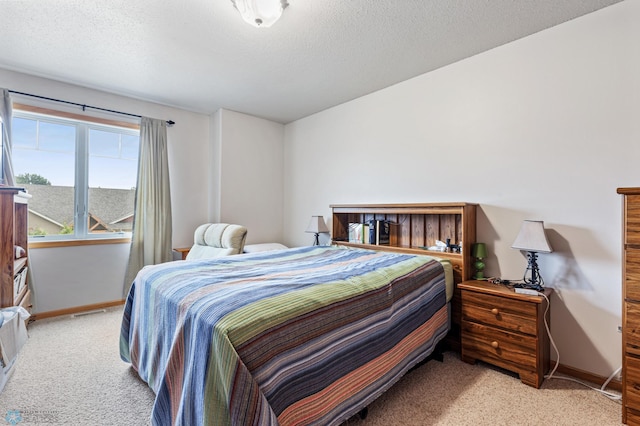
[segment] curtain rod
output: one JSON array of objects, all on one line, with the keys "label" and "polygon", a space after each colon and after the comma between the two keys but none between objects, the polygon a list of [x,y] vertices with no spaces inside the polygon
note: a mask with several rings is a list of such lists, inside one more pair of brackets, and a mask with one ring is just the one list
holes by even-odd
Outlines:
[{"label": "curtain rod", "polygon": [[[84,112],[87,108],[112,113],[134,117],[141,118],[143,116],[124,112],[98,107],[58,99],[36,95],[12,90],[8,90],[10,93],[37,98],[40,99],[62,103],[76,106],[81,107]],[[176,123],[172,120],[166,120],[167,126],[172,126]]]}]

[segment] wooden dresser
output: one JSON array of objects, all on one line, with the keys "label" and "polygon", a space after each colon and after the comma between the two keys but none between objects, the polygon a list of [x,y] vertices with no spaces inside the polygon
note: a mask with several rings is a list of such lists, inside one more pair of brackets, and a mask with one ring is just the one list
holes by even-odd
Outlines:
[{"label": "wooden dresser", "polygon": [[[27,253],[28,249],[28,196],[19,188],[0,186],[0,241],[1,245],[0,254],[0,308],[12,306],[21,306],[31,312],[31,295],[27,281],[28,259]],[[16,247],[22,248],[20,256],[16,257]]]},{"label": "wooden dresser", "polygon": [[617,192],[623,195],[623,265],[622,288],[623,303],[622,316],[622,352],[623,358],[622,367],[622,422],[631,425],[640,425],[640,187],[634,188],[618,188]]},{"label": "wooden dresser", "polygon": [[462,350],[461,357],[463,361],[470,363],[480,360],[519,374],[521,382],[539,389],[550,364],[550,341],[545,325],[545,319],[549,324],[549,312],[547,305],[552,289],[545,289],[544,296],[536,295],[516,294],[513,289],[503,285],[474,280],[461,283],[457,286],[461,290],[462,308],[462,323],[461,328]]}]

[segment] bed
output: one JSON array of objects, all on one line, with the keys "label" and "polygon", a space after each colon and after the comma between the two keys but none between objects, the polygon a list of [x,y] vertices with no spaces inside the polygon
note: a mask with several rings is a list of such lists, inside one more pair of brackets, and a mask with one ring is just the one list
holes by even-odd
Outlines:
[{"label": "bed", "polygon": [[153,425],[337,425],[359,412],[391,386],[411,368],[431,354],[450,329],[449,301],[453,291],[453,276],[450,262],[432,257],[341,247],[316,246],[253,253],[207,260],[177,261],[143,268],[132,285],[124,308],[120,342],[120,355],[155,392],[156,398],[151,416]]}]

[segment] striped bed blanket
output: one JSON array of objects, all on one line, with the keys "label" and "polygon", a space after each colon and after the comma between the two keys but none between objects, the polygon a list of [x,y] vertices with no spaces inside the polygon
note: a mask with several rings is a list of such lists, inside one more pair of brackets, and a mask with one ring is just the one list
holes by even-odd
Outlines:
[{"label": "striped bed blanket", "polygon": [[143,268],[133,282],[124,308],[120,341],[120,358],[129,363],[157,394],[150,420],[155,425],[338,425],[365,407],[393,384],[407,371],[430,354],[449,329],[443,268],[440,262],[427,256],[418,256],[369,250],[315,246],[195,261],[178,261]]}]

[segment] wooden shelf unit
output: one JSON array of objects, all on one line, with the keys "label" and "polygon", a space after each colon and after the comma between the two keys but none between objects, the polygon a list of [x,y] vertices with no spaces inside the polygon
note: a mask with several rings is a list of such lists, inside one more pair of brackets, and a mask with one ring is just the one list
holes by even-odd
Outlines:
[{"label": "wooden shelf unit", "polygon": [[[456,283],[471,279],[473,272],[471,252],[472,245],[476,240],[476,204],[460,202],[461,203],[426,203],[404,204],[341,204],[329,205],[332,209],[332,240],[334,244],[380,250],[429,255],[449,259],[452,264]],[[392,223],[389,245],[349,243],[349,223],[365,223],[370,220],[386,220]],[[427,250],[423,247],[435,246],[436,240],[445,241],[450,238],[452,244],[462,243],[462,253],[450,253]]]},{"label": "wooden shelf unit", "polygon": [[[19,274],[27,272],[24,268],[28,268],[28,202],[29,196],[20,188],[0,186],[0,239],[1,243],[0,258],[0,308],[12,306],[21,306],[30,311],[31,307],[31,294],[28,281],[25,281],[24,287],[16,293],[14,289],[14,283]],[[15,258],[15,246],[22,247],[25,251],[24,257]]]}]

